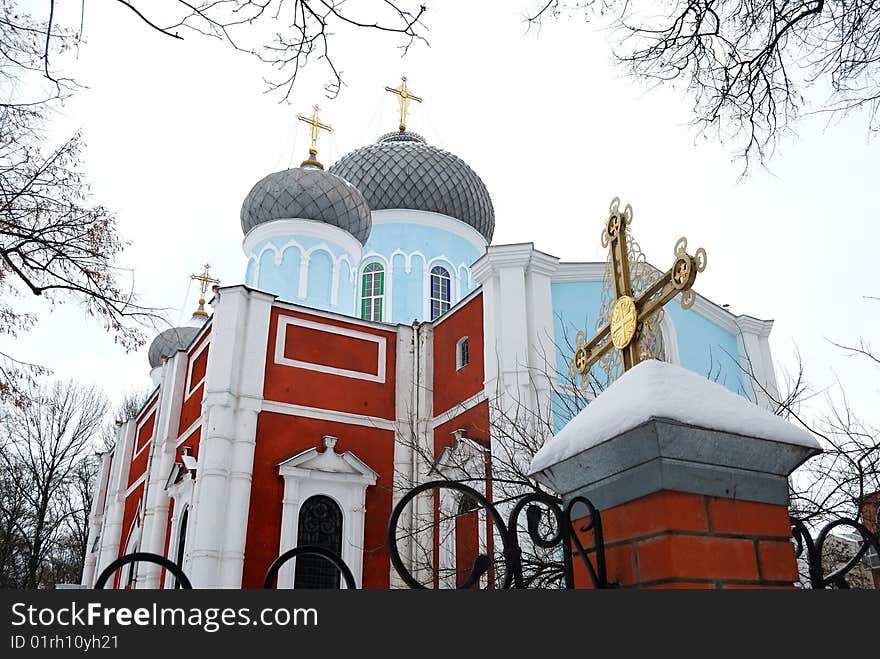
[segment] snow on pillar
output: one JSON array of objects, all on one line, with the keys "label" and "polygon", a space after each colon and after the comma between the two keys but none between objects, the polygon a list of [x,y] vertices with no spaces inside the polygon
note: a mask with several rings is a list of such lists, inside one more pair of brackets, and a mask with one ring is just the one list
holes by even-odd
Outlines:
[{"label": "snow on pillar", "polygon": [[214,307],[211,347],[206,370],[203,409],[203,428],[199,450],[197,475],[193,499],[192,539],[185,568],[195,588],[240,588],[250,497],[257,415],[261,409],[270,313],[274,296],[238,286],[219,289]]},{"label": "snow on pillar", "polygon": [[[535,455],[529,472],[568,501],[575,496],[587,496],[602,513],[609,581],[625,587],[654,588],[791,588],[798,577],[788,517],[788,477],[795,468],[821,450],[815,437],[696,373],[651,359],[631,369],[591,403]],[[589,580],[580,558],[575,556],[576,587],[589,587]],[[584,546],[591,546],[592,538],[584,537]]]}]

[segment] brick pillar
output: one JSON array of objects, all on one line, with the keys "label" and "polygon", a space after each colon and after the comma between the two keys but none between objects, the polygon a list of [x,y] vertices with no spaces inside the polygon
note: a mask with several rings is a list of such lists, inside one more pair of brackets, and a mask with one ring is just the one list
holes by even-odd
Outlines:
[{"label": "brick pillar", "polygon": [[[786,506],[664,490],[601,511],[605,542],[608,580],[621,586],[651,589],[677,588],[700,589],[723,588],[792,588],[798,576]],[[581,558],[575,556],[575,587],[588,588],[592,586]],[[583,533],[580,541],[587,548],[592,546],[592,535]]]},{"label": "brick pillar", "polygon": [[[814,437],[702,376],[668,364],[649,360],[635,367],[606,390],[536,454],[530,473],[568,501],[577,496],[587,497],[602,514],[608,580],[629,588],[791,588],[798,577],[788,518],[788,477],[797,466],[821,450]],[[580,557],[575,555],[575,586],[590,587],[590,580]],[[593,546],[592,531],[581,542],[587,549]]]}]

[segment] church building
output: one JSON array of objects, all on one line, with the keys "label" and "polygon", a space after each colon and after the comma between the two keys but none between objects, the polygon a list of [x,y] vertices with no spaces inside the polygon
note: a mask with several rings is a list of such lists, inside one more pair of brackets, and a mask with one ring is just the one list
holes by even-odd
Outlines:
[{"label": "church building", "polygon": [[[461,464],[472,463],[487,476],[476,488],[491,496],[493,461],[504,453],[498,419],[511,420],[510,410],[528,410],[536,434],[541,421],[556,432],[568,421],[571,401],[589,401],[615,371],[613,359],[593,368],[586,378],[574,378],[571,363],[580,340],[608,317],[608,263],[565,263],[530,244],[492,244],[496,217],[488,189],[465,161],[406,128],[408,103],[420,100],[406,89],[405,81],[396,92],[401,106],[399,127],[325,168],[318,159],[319,112],[299,117],[311,126],[310,155],[300,166],[269,174],[254,184],[240,210],[244,257],[241,282],[214,286],[210,315],[205,310],[210,274],[204,271],[200,306],[187,326],[164,330],[149,346],[149,366],[155,388],[137,416],[119,426],[115,448],[104,455],[94,497],[83,585],[92,586],[100,573],[119,556],[137,551],[163,555],[181,566],[195,588],[260,588],[270,564],[287,549],[308,544],[324,546],[340,554],[360,588],[384,589],[401,586],[386,548],[386,528],[393,506],[411,487],[434,478],[455,478]],[[676,300],[638,329],[640,359],[659,358],[697,372],[764,406],[776,386],[768,339],[772,322],[733,313],[693,292],[685,305]],[[415,532],[400,541],[401,555],[414,574],[436,574],[433,586],[455,586],[455,576],[480,551],[491,551],[492,533],[483,511],[447,495],[417,498],[405,519],[405,528],[421,528],[420,520],[445,520],[426,542]],[[317,557],[300,557],[280,570],[278,588],[343,588],[337,571]],[[140,563],[120,568],[109,583],[115,588],[174,588],[176,579],[156,564]],[[642,259],[634,259],[633,288],[641,290],[661,274]],[[603,209],[577,209],[576,216],[596,217],[598,239]]]}]

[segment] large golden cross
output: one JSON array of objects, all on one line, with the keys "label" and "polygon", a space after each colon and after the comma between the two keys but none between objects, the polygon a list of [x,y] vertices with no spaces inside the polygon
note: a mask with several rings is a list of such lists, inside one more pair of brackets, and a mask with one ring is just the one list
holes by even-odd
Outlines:
[{"label": "large golden cross", "polygon": [[634,299],[628,255],[627,227],[632,221],[632,208],[628,204],[621,212],[619,198],[615,198],[611,203],[608,220],[602,234],[602,245],[610,249],[611,276],[613,281],[616,300],[612,308],[609,321],[587,342],[579,333],[575,355],[572,361],[572,372],[586,378],[590,368],[612,348],[621,351],[624,372],[639,363],[640,357],[637,348],[637,340],[645,321],[681,292],[681,306],[685,309],[691,308],[697,296],[691,289],[698,273],[705,270],[707,257],[705,249],[699,248],[693,257],[686,252],[687,240],[683,237],[678,240],[674,250],[675,260],[671,268]]},{"label": "large golden cross", "polygon": [[207,313],[204,309],[205,299],[206,293],[210,284],[219,284],[220,280],[215,278],[210,277],[210,265],[208,264],[203,265],[204,272],[200,274],[192,274],[190,279],[200,282],[200,292],[199,307],[194,315],[204,316],[207,317]]},{"label": "large golden cross", "polygon": [[302,163],[304,165],[309,164],[317,166],[323,169],[323,167],[316,159],[318,151],[317,146],[319,134],[319,130],[325,130],[332,133],[332,126],[319,122],[319,106],[314,104],[312,117],[308,117],[302,114],[297,114],[298,119],[310,125],[310,132],[311,144],[309,150],[310,158]]},{"label": "large golden cross", "polygon": [[408,91],[406,83],[406,77],[402,77],[401,85],[399,89],[386,86],[385,90],[399,96],[399,109],[400,113],[399,126],[399,130],[402,132],[406,130],[406,119],[408,111],[409,101],[422,102],[422,98],[414,95]]}]

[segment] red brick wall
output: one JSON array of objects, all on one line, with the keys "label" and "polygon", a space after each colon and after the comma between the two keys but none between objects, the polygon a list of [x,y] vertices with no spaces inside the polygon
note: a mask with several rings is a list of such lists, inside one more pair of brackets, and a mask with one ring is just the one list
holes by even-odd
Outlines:
[{"label": "red brick wall", "polygon": [[[664,491],[602,511],[601,516],[605,539],[608,580],[624,587],[653,588],[791,588],[798,578],[787,508],[783,506]],[[589,576],[580,556],[574,558],[576,587],[591,587]],[[582,534],[581,541],[588,551],[593,544],[592,532]],[[586,519],[574,524],[582,527]],[[595,564],[595,555],[587,551]]]},{"label": "red brick wall", "polygon": [[243,588],[261,588],[266,570],[279,555],[284,481],[278,473],[278,463],[314,446],[323,451],[322,437],[329,434],[338,437],[336,452],[343,453],[349,450],[380,475],[375,486],[368,487],[366,493],[363,587],[367,589],[388,589],[390,584],[390,560],[385,544],[386,525],[391,513],[394,449],[394,435],[392,431],[272,413],[262,411],[258,418],[243,578]]},{"label": "red brick wall", "polygon": [[[483,322],[483,305],[482,294],[478,294],[464,305],[445,316],[442,322],[434,327],[433,338],[434,372],[433,399],[434,414],[438,415],[482,391],[484,386]],[[469,340],[469,364],[461,369],[457,369],[456,349],[458,341],[466,335]]]},{"label": "red brick wall", "polygon": [[[273,308],[270,321],[264,391],[264,399],[390,419],[395,419],[395,396],[396,332],[380,330],[370,326],[340,321],[282,309]],[[385,370],[385,382],[369,381],[282,364],[275,364],[275,344],[279,316],[290,316],[385,338],[386,351]],[[291,349],[298,359],[325,365],[348,364],[347,369],[375,373],[375,343],[328,332],[309,330],[300,334],[305,328],[288,325],[287,337],[310,342],[309,345],[288,348],[285,344],[285,354]],[[374,361],[369,365],[364,353],[364,347],[370,347]]]}]

